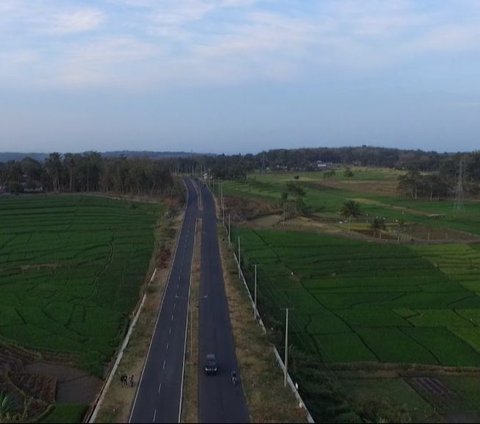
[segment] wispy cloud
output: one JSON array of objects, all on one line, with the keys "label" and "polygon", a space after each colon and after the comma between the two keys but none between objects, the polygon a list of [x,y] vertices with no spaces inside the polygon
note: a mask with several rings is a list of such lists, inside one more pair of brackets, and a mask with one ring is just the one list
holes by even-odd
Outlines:
[{"label": "wispy cloud", "polygon": [[93,30],[99,27],[104,22],[105,18],[104,14],[101,11],[93,9],[80,9],[54,14],[50,19],[46,19],[46,28],[49,33],[62,35],[67,34],[84,32]]},{"label": "wispy cloud", "polygon": [[[412,0],[325,0],[321,2],[257,0],[91,0],[87,6],[75,1],[31,0],[1,0],[0,5],[0,39],[4,40],[3,54],[15,58],[15,52],[21,52],[9,67],[2,66],[0,76],[4,82],[16,78],[14,72],[34,60],[39,69],[52,68],[48,81],[62,85],[85,86],[117,83],[122,84],[172,84],[186,81],[236,83],[247,80],[295,78],[303,74],[342,69],[353,72],[360,69],[374,70],[396,65],[417,56],[444,53],[477,51],[480,45],[480,9],[476,0],[447,0],[437,7]],[[40,74],[31,77],[44,81]]]},{"label": "wispy cloud", "polygon": [[63,60],[59,61],[56,77],[65,85],[79,87],[104,85],[108,86],[117,85],[127,82],[133,84],[135,80],[141,81],[143,77],[142,68],[146,65],[145,61],[158,54],[161,49],[151,44],[145,43],[129,37],[121,37],[117,38],[109,38],[91,41],[73,46],[69,53]]}]

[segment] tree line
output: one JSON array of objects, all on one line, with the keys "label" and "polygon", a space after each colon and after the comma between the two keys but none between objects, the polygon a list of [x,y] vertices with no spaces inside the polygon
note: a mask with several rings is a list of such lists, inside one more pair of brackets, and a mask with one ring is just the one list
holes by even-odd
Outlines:
[{"label": "tree line", "polygon": [[250,172],[287,171],[305,171],[322,170],[325,176],[339,167],[347,168],[351,165],[394,168],[406,171],[398,182],[398,192],[413,199],[427,198],[433,200],[452,196],[459,177],[459,163],[463,162],[463,178],[465,193],[477,194],[480,180],[480,152],[462,153],[443,153],[362,146],[361,147],[282,149],[276,149],[253,154],[218,155],[204,154],[181,155],[162,159],[147,156],[143,157],[111,157],[95,152],[76,154],[68,153],[64,155],[52,153],[42,162],[29,157],[20,160],[0,163],[0,185],[10,192],[31,191],[75,192],[108,191],[123,193],[153,193],[167,191],[174,185],[172,173],[195,174],[202,173],[214,178],[244,180]]},{"label": "tree line", "polygon": [[[385,167],[405,171],[398,181],[398,193],[413,199],[424,199],[437,200],[453,196],[460,177],[466,194],[480,194],[480,152],[460,153],[444,153],[362,146],[360,147],[284,149],[278,149],[261,152],[257,154],[235,155],[200,155],[193,157],[176,159],[176,169],[180,172],[208,172],[209,176],[218,179],[245,179],[250,172],[288,171],[322,171],[325,177],[335,176],[335,169],[344,167],[346,173],[352,174],[349,166]],[[459,175],[460,161],[463,165],[461,178]]]},{"label": "tree line", "polygon": [[0,163],[0,185],[4,190],[12,193],[33,192],[66,192],[70,193],[81,192],[113,192],[123,194],[167,194],[175,190],[175,182],[170,171],[169,165],[164,161],[146,158],[104,157],[98,152],[87,152],[79,154],[69,153],[63,155],[59,153],[52,153],[42,162],[26,157],[18,161],[9,161],[5,163]]}]

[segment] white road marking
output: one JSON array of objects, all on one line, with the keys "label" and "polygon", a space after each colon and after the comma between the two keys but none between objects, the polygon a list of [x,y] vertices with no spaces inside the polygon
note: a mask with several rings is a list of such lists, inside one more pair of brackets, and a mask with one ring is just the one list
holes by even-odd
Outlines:
[{"label": "white road marking", "polygon": [[169,334],[171,334],[171,326],[169,329]]},{"label": "white road marking", "polygon": [[164,360],[163,365],[163,369],[165,369],[166,364],[166,360]]},{"label": "white road marking", "polygon": [[157,410],[155,408],[154,412],[152,422],[155,422]]},{"label": "white road marking", "polygon": [[169,348],[169,343],[167,343],[166,348],[167,351]]},{"label": "white road marking", "polygon": [[160,393],[162,385],[162,383],[160,383],[158,389],[158,393]]},{"label": "white road marking", "polygon": [[174,318],[174,314],[171,315],[171,320],[173,321]]}]

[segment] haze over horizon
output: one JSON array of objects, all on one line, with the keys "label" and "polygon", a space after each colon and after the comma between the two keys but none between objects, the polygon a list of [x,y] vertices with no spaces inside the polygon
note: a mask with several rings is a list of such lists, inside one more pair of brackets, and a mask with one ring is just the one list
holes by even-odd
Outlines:
[{"label": "haze over horizon", "polygon": [[162,0],[89,0],[82,2],[70,0],[1,0],[0,13],[0,150],[18,152],[65,152],[126,150],[189,151],[201,153],[253,153],[274,148],[358,146],[362,145],[455,152],[477,150],[480,131],[480,1],[476,0],[415,1],[411,0],[311,0]]}]

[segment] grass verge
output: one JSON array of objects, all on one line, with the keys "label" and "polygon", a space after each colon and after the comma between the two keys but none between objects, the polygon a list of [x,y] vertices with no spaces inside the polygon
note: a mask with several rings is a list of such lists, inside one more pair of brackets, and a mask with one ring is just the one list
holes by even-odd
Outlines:
[{"label": "grass verge", "polygon": [[182,422],[193,423],[199,422],[198,411],[198,331],[199,297],[201,246],[202,220],[198,218],[197,222],[194,249],[192,264],[189,309],[189,318],[187,347],[188,353],[184,379],[183,405],[182,412]]},{"label": "grass verge", "polygon": [[283,384],[283,373],[276,363],[271,345],[254,318],[250,302],[243,283],[238,279],[237,267],[228,248],[228,240],[224,228],[219,225],[218,229],[227,298],[229,304],[230,318],[234,336],[239,369],[250,413],[251,422],[306,422],[306,415],[305,410],[300,408],[290,388],[285,388]]}]

